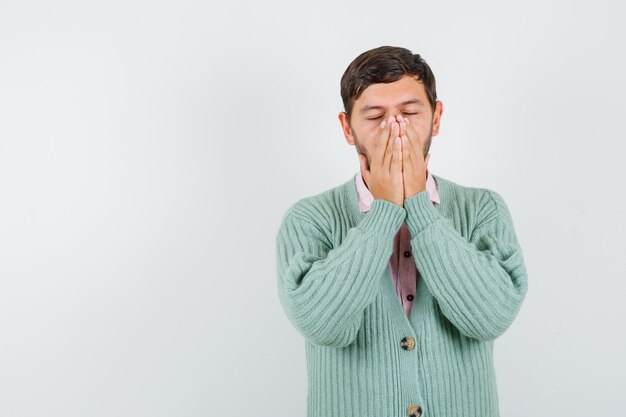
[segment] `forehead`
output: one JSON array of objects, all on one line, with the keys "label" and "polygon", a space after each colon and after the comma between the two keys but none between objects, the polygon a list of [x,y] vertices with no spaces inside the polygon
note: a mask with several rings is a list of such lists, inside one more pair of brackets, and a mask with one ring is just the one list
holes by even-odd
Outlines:
[{"label": "forehead", "polygon": [[414,105],[425,105],[427,102],[427,96],[423,84],[415,78],[411,76],[406,75],[393,83],[382,83],[372,84],[366,88],[354,104],[355,109],[360,112],[374,109],[400,106],[404,103],[410,101],[412,102],[417,101]]}]

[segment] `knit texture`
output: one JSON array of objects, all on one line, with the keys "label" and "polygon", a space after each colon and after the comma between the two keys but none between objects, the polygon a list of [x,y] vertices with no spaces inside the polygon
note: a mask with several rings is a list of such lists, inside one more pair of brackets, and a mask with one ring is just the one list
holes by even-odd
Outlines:
[{"label": "knit texture", "polygon": [[[493,342],[509,327],[519,311],[527,290],[527,272],[508,208],[500,195],[490,189],[466,187],[434,174],[439,187],[440,205],[432,205],[427,189],[404,201],[404,208],[381,198],[374,200],[366,214],[359,210],[353,177],[341,185],[316,195],[301,199],[286,210],[276,236],[277,285],[280,301],[289,320],[304,338],[308,380],[307,417],[406,417],[408,407],[418,403],[425,417],[500,417],[493,359]],[[405,314],[392,284],[387,266],[392,250],[393,238],[404,221],[409,229],[414,260],[420,276],[410,317]],[[401,340],[411,336],[415,341],[414,349],[404,350]]]},{"label": "knit texture", "polygon": [[[411,235],[405,223],[403,223],[393,239],[393,249],[388,266],[391,277],[399,299],[404,310],[409,318],[414,302],[414,297],[419,275],[414,261],[411,256],[412,250],[410,239]],[[362,175],[355,175],[355,186],[359,204],[359,208],[361,212],[365,212],[369,211],[371,203],[374,199],[373,195],[365,183]],[[425,185],[432,203],[436,205],[440,203],[436,182],[429,170],[426,170],[427,177]]]}]

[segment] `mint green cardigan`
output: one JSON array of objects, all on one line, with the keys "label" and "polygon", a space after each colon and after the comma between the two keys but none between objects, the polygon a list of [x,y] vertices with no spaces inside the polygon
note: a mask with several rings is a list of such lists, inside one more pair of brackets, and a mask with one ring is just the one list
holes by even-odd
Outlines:
[{"label": "mint green cardigan", "polygon": [[[518,313],[527,290],[527,272],[510,213],[502,197],[490,189],[466,187],[436,175],[441,204],[434,206],[426,189],[404,201],[404,208],[383,199],[375,199],[366,214],[359,210],[354,180],[358,173],[345,183],[316,195],[300,199],[286,210],[276,236],[277,284],[280,301],[288,319],[304,337],[308,380],[307,417],[397,417],[410,415],[417,405],[421,412],[412,415],[426,417],[499,417],[499,407],[493,356],[493,341],[505,332]],[[413,256],[420,275],[410,318],[406,315],[395,292],[387,266],[393,247],[393,238],[404,221],[410,231]],[[406,338],[413,338],[414,348],[406,349]]]}]

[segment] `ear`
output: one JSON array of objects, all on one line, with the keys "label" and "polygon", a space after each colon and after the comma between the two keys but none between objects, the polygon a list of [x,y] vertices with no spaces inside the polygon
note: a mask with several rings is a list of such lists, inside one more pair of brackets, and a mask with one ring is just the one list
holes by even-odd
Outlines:
[{"label": "ear", "polygon": [[439,133],[440,124],[443,108],[442,109],[443,105],[442,102],[438,100],[436,104],[433,116],[433,130],[432,135],[435,136]]},{"label": "ear", "polygon": [[351,145],[354,145],[354,141],[353,137],[347,118],[347,113],[343,111],[338,114],[338,116],[342,130],[343,133],[347,143]]}]

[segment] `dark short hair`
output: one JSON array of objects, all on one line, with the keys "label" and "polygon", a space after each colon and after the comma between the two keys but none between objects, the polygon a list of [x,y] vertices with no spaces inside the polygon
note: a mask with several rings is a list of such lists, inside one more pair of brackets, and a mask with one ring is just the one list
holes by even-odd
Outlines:
[{"label": "dark short hair", "polygon": [[377,83],[390,83],[398,80],[405,75],[413,76],[423,83],[431,108],[434,112],[437,99],[435,77],[426,61],[418,54],[414,54],[409,50],[405,48],[389,46],[381,46],[362,53],[353,60],[345,71],[341,79],[341,95],[345,111],[349,122],[354,103],[369,85]]}]

